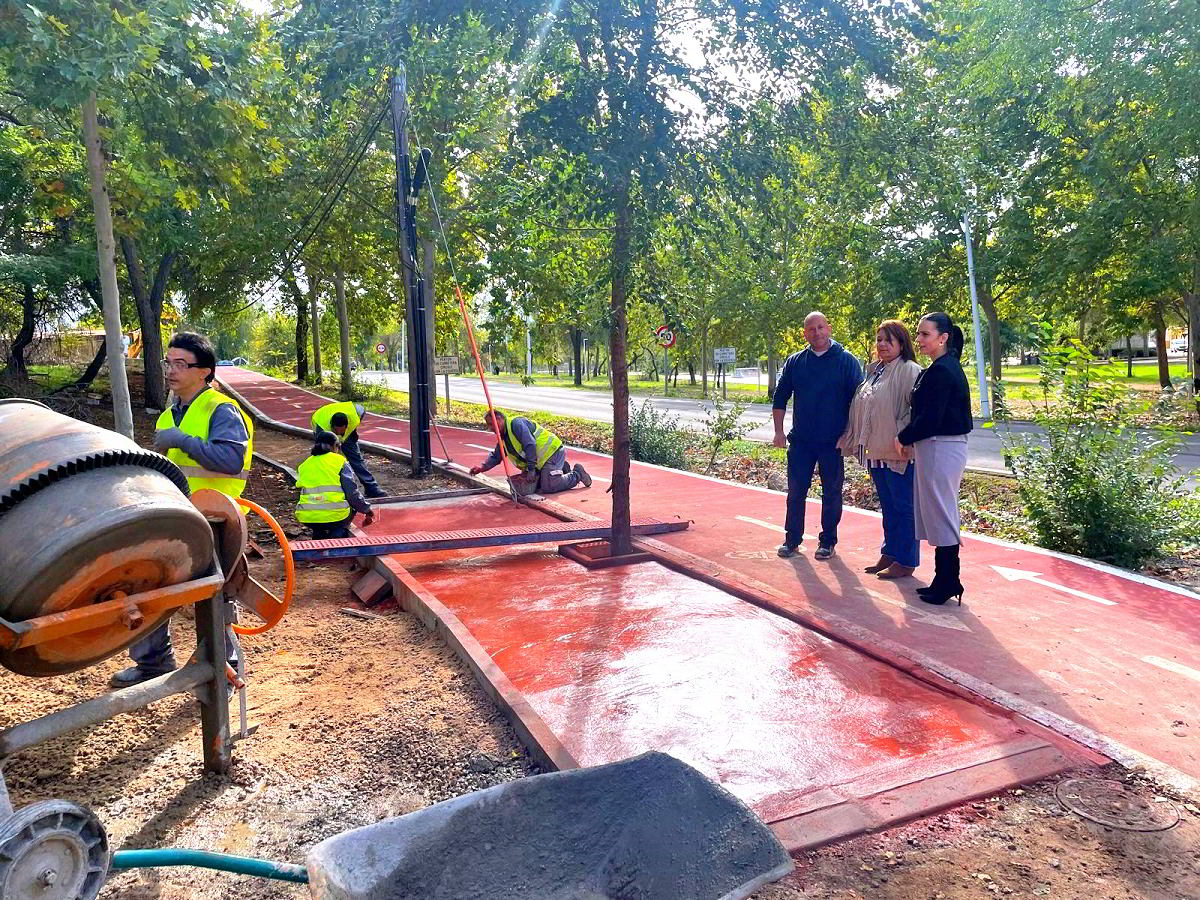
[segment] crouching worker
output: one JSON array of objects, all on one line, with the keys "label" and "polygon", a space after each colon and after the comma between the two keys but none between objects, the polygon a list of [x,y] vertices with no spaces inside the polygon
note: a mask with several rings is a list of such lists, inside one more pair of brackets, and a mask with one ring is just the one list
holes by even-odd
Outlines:
[{"label": "crouching worker", "polygon": [[314,539],[339,538],[351,537],[349,527],[355,511],[365,515],[364,525],[371,525],[375,519],[375,513],[360,491],[348,461],[340,452],[336,435],[328,431],[320,431],[316,435],[311,455],[301,463],[297,470],[297,484],[300,494],[295,513],[297,521],[308,526]]},{"label": "crouching worker", "polygon": [[515,487],[523,488],[522,493],[550,494],[568,490],[581,483],[586,487],[591,487],[592,479],[581,464],[572,465],[567,461],[565,446],[560,438],[527,418],[518,416],[510,418],[498,411],[489,411],[484,418],[488,426],[498,431],[502,440],[482,464],[471,468],[470,474],[474,475],[495,467],[506,454],[511,463],[524,474]]}]

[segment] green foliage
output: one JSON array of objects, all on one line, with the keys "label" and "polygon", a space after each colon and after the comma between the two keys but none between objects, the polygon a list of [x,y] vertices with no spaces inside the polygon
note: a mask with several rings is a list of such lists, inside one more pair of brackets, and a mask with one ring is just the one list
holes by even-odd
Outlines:
[{"label": "green foliage", "polygon": [[1183,535],[1180,518],[1168,513],[1184,501],[1183,480],[1172,467],[1172,451],[1179,441],[1176,434],[1135,429],[1136,416],[1144,409],[1120,383],[1097,376],[1090,353],[1076,344],[1043,350],[1039,380],[1043,397],[1036,420],[1045,430],[1045,439],[1008,431],[1005,441],[1032,527],[1041,546],[1132,568],[1164,552]]},{"label": "green foliage", "polygon": [[631,455],[635,460],[680,469],[688,469],[688,457],[692,444],[691,437],[679,424],[676,418],[654,408],[650,401],[646,400],[635,409],[630,419],[630,437]]},{"label": "green foliage", "polygon": [[710,473],[718,455],[725,446],[742,438],[753,427],[751,423],[742,423],[741,418],[746,406],[739,400],[735,400],[730,406],[721,397],[715,397],[712,402],[712,406],[706,413],[705,420],[707,435],[706,440],[710,453],[705,473]]}]

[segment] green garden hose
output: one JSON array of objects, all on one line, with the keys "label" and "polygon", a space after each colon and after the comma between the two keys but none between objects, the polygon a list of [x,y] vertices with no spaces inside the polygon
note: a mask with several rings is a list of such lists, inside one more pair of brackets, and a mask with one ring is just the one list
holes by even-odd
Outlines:
[{"label": "green garden hose", "polygon": [[308,872],[303,866],[207,851],[184,849],[120,850],[113,854],[110,869],[147,868],[169,866],[194,866],[271,879],[300,883],[308,883]]}]

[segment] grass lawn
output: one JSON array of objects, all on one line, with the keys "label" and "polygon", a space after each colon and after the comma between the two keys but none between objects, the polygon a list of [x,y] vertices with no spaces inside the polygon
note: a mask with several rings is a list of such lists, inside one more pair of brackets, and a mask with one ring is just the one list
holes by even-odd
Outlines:
[{"label": "grass lawn", "polygon": [[31,381],[39,388],[46,393],[50,393],[75,380],[82,370],[72,366],[64,365],[30,365],[28,369]]}]

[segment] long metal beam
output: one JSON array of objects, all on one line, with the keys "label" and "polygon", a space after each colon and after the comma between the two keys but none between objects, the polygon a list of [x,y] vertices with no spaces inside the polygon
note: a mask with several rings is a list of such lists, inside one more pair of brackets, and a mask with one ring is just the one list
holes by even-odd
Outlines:
[{"label": "long metal beam", "polygon": [[[381,535],[370,535],[352,538],[300,541],[291,543],[293,557],[298,560],[309,560],[374,556],[429,551],[571,541],[592,538],[611,538],[611,524],[606,521],[591,522],[550,522],[537,525],[455,531]],[[665,522],[638,518],[632,525],[633,535],[652,535],[684,530],[690,525],[687,521]]]}]

